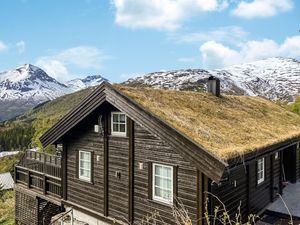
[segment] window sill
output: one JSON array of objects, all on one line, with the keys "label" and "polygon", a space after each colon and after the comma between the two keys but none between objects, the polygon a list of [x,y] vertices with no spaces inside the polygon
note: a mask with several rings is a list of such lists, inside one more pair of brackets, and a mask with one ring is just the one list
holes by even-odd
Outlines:
[{"label": "window sill", "polygon": [[86,180],[81,179],[77,177],[75,179],[77,183],[86,184],[94,185],[94,182]]},{"label": "window sill", "polygon": [[129,137],[125,135],[122,135],[112,134],[107,136],[110,138],[121,138],[128,139]]},{"label": "window sill", "polygon": [[174,203],[168,203],[156,200],[152,199],[148,199],[148,202],[161,205],[169,207],[172,207]]},{"label": "window sill", "polygon": [[264,185],[265,181],[266,180],[259,182],[261,183],[256,182],[256,187],[258,188]]}]

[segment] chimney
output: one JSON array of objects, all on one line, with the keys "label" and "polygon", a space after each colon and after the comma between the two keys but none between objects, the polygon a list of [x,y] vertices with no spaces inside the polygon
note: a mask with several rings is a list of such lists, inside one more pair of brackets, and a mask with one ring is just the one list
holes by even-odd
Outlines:
[{"label": "chimney", "polygon": [[220,97],[220,80],[217,78],[213,76],[211,76],[208,78],[207,87],[207,91],[218,97]]}]

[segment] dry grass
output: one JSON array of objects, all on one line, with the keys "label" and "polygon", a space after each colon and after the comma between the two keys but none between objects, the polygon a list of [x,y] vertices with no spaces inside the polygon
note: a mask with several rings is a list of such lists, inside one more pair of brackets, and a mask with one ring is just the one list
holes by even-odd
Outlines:
[{"label": "dry grass", "polygon": [[286,110],[282,107],[265,99],[259,97],[239,96],[224,96],[218,98],[210,94],[193,92],[143,88],[134,88],[118,85],[114,85],[117,89],[153,113],[179,131],[185,134],[221,159],[226,160],[247,153],[255,151],[273,144],[279,143],[296,137],[300,137],[300,117],[297,115]]},{"label": "dry grass", "polygon": [[14,215],[14,209],[15,203],[14,196],[14,191],[4,191],[4,193],[1,193],[0,204],[0,224],[3,225],[11,225],[15,224]]}]

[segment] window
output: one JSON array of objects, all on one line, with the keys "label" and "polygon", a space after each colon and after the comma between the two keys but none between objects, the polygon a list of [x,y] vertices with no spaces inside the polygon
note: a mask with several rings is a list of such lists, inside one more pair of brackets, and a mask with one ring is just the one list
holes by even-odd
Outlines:
[{"label": "window", "polygon": [[79,179],[81,179],[87,181],[91,181],[91,152],[83,151],[79,151]]},{"label": "window", "polygon": [[124,113],[118,112],[113,112],[111,116],[111,133],[114,135],[118,135],[125,136],[126,134],[126,115]]},{"label": "window", "polygon": [[279,156],[279,152],[276,152],[275,155],[275,160],[278,160]]},{"label": "window", "polygon": [[262,159],[258,159],[257,164],[257,184],[259,184],[263,182],[265,178],[265,162],[264,158],[260,158]]},{"label": "window", "polygon": [[153,181],[152,194],[153,200],[156,200],[164,203],[171,204],[173,203],[173,168],[174,167],[157,164],[153,164]]}]

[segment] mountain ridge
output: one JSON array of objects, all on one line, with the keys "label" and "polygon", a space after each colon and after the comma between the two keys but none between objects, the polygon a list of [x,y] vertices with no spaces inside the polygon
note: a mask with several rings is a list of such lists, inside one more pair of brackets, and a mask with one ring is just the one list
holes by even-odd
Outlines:
[{"label": "mountain ridge", "polygon": [[71,84],[73,80],[63,83],[48,75],[45,71],[38,67],[31,64],[23,64],[15,69],[6,71],[0,73],[0,102],[1,106],[0,111],[0,121],[12,118],[23,113],[29,109],[39,104],[56,98],[88,87],[97,85],[106,79],[99,75],[89,76],[82,78],[77,78],[76,81],[79,85]]},{"label": "mountain ridge", "polygon": [[221,89],[223,93],[228,94],[259,96],[263,96],[271,100],[282,100],[290,102],[294,101],[299,94],[300,86],[300,61],[290,58],[275,57],[244,64],[226,67],[222,69],[211,70],[197,69],[189,69],[175,70],[164,72],[155,72],[134,78],[129,79],[123,84],[134,86],[139,85],[157,88],[166,88],[184,90],[206,90],[207,77],[214,76],[219,78],[221,82]]}]

